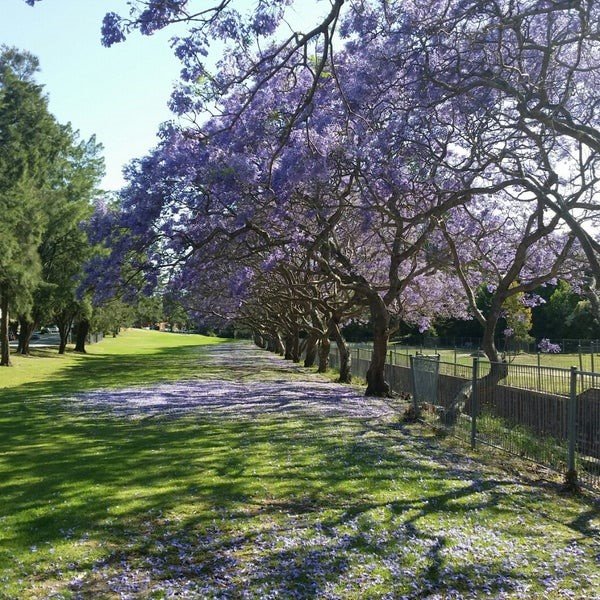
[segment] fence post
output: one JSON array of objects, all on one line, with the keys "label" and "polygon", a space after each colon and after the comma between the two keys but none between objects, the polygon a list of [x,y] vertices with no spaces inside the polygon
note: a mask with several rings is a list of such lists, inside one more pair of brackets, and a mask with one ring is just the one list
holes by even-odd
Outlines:
[{"label": "fence post", "polygon": [[414,365],[414,356],[410,354],[410,365],[412,384],[412,390],[414,418],[418,418],[418,405],[416,389],[416,381]]},{"label": "fence post", "polygon": [[457,374],[457,349],[455,344],[454,349],[454,375],[456,378]]},{"label": "fence post", "polygon": [[477,422],[478,402],[477,390],[478,368],[479,362],[478,357],[473,357],[472,378],[471,403],[471,448],[476,449]]},{"label": "fence post", "polygon": [[578,373],[576,367],[572,366],[570,370],[570,394],[568,408],[568,450],[567,471],[565,477],[565,483],[567,487],[573,489],[577,487],[577,476],[575,456],[576,449],[577,419],[577,377]]},{"label": "fence post", "polygon": [[541,392],[541,353],[539,350],[537,353],[537,390]]}]

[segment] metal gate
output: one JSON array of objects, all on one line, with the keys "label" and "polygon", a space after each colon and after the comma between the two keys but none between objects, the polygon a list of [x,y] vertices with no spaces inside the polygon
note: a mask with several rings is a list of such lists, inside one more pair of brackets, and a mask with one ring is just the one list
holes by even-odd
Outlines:
[{"label": "metal gate", "polygon": [[411,366],[413,377],[413,399],[415,414],[419,414],[419,406],[426,402],[435,405],[437,404],[438,394],[439,365],[440,367],[439,355],[431,356],[417,355],[411,357]]}]

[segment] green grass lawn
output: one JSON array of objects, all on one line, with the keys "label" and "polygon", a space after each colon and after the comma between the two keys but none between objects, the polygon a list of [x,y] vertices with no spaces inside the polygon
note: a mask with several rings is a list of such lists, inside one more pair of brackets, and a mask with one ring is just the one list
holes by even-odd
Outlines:
[{"label": "green grass lawn", "polygon": [[[585,371],[600,371],[600,355],[586,353],[579,354],[575,353],[548,353],[532,354],[523,352],[516,354],[510,354],[506,359],[512,364],[537,366],[539,361],[539,366],[568,369],[574,366]],[[441,361],[463,365],[470,366],[473,360],[472,354],[473,350],[458,349],[455,354],[454,349],[423,349],[415,347],[408,347],[397,345],[391,345],[392,349],[400,355],[414,354],[418,351],[428,355],[438,352]],[[481,361],[486,362],[485,356]]]},{"label": "green grass lawn", "polygon": [[104,387],[112,387],[179,379],[197,376],[197,348],[204,345],[218,343],[224,340],[198,335],[176,334],[163,332],[131,329],[114,338],[109,338],[98,344],[86,345],[86,355],[70,352],[60,356],[55,348],[32,349],[31,356],[11,355],[12,367],[0,370],[0,394],[5,389],[11,389],[20,394],[52,394]]},{"label": "green grass lawn", "polygon": [[272,413],[257,416],[193,413],[177,418],[126,418],[111,413],[73,409],[72,394],[103,387],[150,386],[166,381],[236,380],[251,390],[254,383],[273,381],[286,390],[283,378],[315,378],[303,370],[290,375],[282,365],[231,368],[208,361],[213,339],[133,330],[89,348],[89,355],[57,357],[47,353],[15,360],[15,368],[0,370],[0,598],[358,598],[599,598],[600,514],[591,499],[558,495],[553,484],[527,481],[480,461],[418,427],[403,426],[397,418],[348,418]]}]

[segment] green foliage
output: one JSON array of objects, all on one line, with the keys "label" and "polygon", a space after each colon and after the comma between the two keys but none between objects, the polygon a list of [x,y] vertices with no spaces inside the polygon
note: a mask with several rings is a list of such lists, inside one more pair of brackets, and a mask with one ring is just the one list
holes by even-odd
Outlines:
[{"label": "green foliage", "polygon": [[[506,323],[508,329],[512,330],[512,334],[508,336],[511,342],[518,344],[531,342],[534,339],[529,335],[532,325],[532,312],[531,308],[524,306],[522,302],[524,295],[522,292],[508,297],[503,304],[504,316]],[[515,284],[510,287],[514,287]]]},{"label": "green foliage", "polygon": [[[0,215],[0,295],[8,302],[9,310],[26,321],[59,323],[61,333],[69,331],[73,317],[82,310],[75,295],[82,266],[93,250],[81,225],[91,214],[91,202],[103,171],[103,162],[100,156],[101,147],[95,140],[81,141],[70,125],[60,125],[48,111],[47,100],[40,86],[33,81],[39,62],[29,53],[2,46],[0,53]],[[3,351],[7,350],[7,341],[3,335]]]},{"label": "green foliage", "polygon": [[135,316],[135,321],[141,326],[152,326],[156,323],[161,322],[165,320],[163,304],[163,298],[160,296],[143,296],[142,294],[139,298],[134,310]]},{"label": "green foliage", "polygon": [[3,217],[0,221],[0,290],[10,298],[11,304],[27,302],[40,273],[40,264],[37,248],[47,221],[42,210],[43,194],[47,184],[47,176],[55,156],[55,145],[61,135],[60,128],[48,112],[46,99],[42,95],[40,86],[21,80],[6,66],[0,73],[0,213]]},{"label": "green foliage", "polygon": [[565,320],[565,326],[571,337],[577,339],[581,338],[586,339],[592,339],[600,337],[600,330],[590,302],[589,300],[579,300],[576,304],[572,311]]},{"label": "green foliage", "polygon": [[542,288],[537,292],[547,301],[540,306],[533,309],[533,326],[532,333],[537,338],[559,339],[564,338],[576,338],[580,336],[575,333],[575,323],[569,322],[569,318],[575,309],[580,299],[567,282],[560,280],[554,288]]},{"label": "green foliage", "polygon": [[118,298],[114,298],[102,305],[94,308],[91,321],[91,327],[92,331],[98,331],[102,332],[106,335],[114,335],[118,334],[121,328],[130,326],[136,321],[135,309]]},{"label": "green foliage", "polygon": [[[72,311],[77,275],[90,252],[86,237],[79,224],[90,214],[89,204],[103,169],[99,154],[100,148],[93,138],[82,143],[70,126],[61,126],[48,111],[47,100],[40,85],[33,82],[39,63],[31,54],[3,46],[0,50],[0,215],[0,295],[10,311],[22,315],[25,320],[64,320],[66,311]],[[7,362],[7,338],[2,334],[3,363]]]},{"label": "green foliage", "polygon": [[52,175],[53,182],[44,209],[47,216],[47,223],[38,250],[42,265],[42,283],[38,286],[35,296],[36,322],[64,321],[70,324],[73,319],[86,314],[86,309],[77,298],[77,291],[83,266],[96,249],[88,243],[87,234],[81,225],[91,215],[92,209],[91,201],[97,192],[97,185],[103,172],[103,162],[99,155],[102,148],[93,137],[86,141],[79,141],[78,134],[65,127],[69,140]]}]

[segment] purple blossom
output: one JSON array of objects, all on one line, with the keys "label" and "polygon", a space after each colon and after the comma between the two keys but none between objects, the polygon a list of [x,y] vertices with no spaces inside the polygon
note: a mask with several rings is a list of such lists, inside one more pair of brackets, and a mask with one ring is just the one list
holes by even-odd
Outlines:
[{"label": "purple blossom", "polygon": [[536,294],[524,294],[521,300],[522,305],[529,308],[534,308],[541,305],[546,303],[546,300],[540,296]]},{"label": "purple blossom", "polygon": [[559,344],[553,343],[547,338],[543,338],[538,345],[538,349],[543,353],[561,353],[561,347]]},{"label": "purple blossom", "polygon": [[120,16],[113,12],[109,12],[105,16],[103,20],[101,29],[102,43],[104,46],[109,47],[116,43],[123,42],[126,38],[123,28],[122,20]]}]

